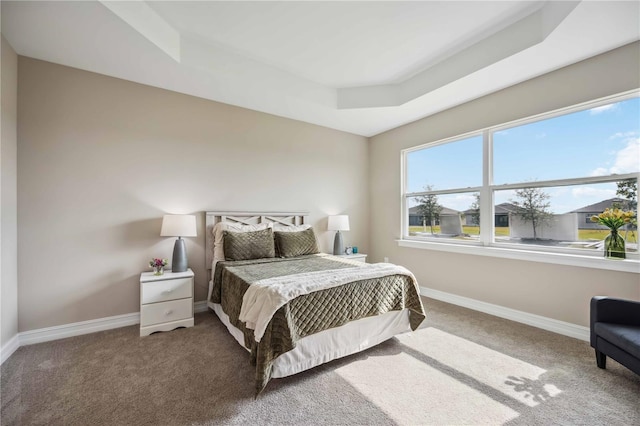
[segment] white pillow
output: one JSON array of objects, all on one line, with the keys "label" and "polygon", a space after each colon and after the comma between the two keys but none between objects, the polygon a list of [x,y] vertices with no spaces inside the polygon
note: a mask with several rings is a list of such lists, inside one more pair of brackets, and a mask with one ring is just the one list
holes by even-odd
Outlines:
[{"label": "white pillow", "polygon": [[289,226],[280,224],[274,224],[273,227],[273,231],[276,232],[298,232],[306,230],[312,227],[311,225],[293,225]]},{"label": "white pillow", "polygon": [[223,231],[242,232],[249,232],[262,230],[273,227],[273,223],[265,223],[249,225],[242,224],[231,222],[218,222],[212,230],[214,238],[212,272],[215,271],[215,266],[218,261],[224,261],[225,259],[223,245]]}]

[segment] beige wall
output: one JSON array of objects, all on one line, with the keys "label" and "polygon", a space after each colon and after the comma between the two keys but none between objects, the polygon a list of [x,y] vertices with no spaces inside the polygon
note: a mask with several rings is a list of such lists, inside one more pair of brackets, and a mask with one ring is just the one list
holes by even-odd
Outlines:
[{"label": "beige wall", "polygon": [[139,311],[139,275],[151,257],[171,257],[174,239],[159,238],[163,213],[198,213],[199,236],[187,239],[189,264],[196,273],[196,300],[206,299],[203,211],[211,209],[277,211],[308,210],[323,250],[331,249],[333,234],[326,231],[326,215],[342,213],[351,215],[351,231],[345,234],[346,243],[358,245],[366,253],[369,247],[368,146],[366,138],[342,132],[36,60],[19,57],[18,132],[19,329],[28,330]]},{"label": "beige wall", "polygon": [[1,40],[1,66],[0,75],[1,85],[0,92],[1,96],[0,175],[1,188],[0,229],[1,242],[0,253],[1,304],[0,333],[0,347],[5,345],[10,339],[17,335],[18,330],[17,271],[17,180],[17,92],[18,60],[16,54],[2,35]]},{"label": "beige wall", "polygon": [[[555,265],[397,247],[400,223],[400,149],[639,87],[638,42],[377,136],[370,139],[252,111],[27,58],[19,57],[18,132],[19,332],[139,311],[138,275],[152,256],[171,257],[173,240],[158,237],[163,213],[198,213],[199,237],[187,240],[190,265],[196,273],[196,300],[203,300],[206,292],[202,211],[210,209],[239,210],[308,210],[324,251],[331,250],[333,234],[325,231],[327,214],[349,213],[352,230],[345,234],[346,243],[358,245],[374,262],[386,257],[413,270],[423,286],[581,325],[588,325],[588,300],[594,293],[640,299],[638,275]],[[5,316],[4,259],[3,254],[3,321]],[[4,160],[3,156],[3,220],[4,224]]]},{"label": "beige wall", "polygon": [[434,289],[588,327],[589,301],[593,295],[608,295],[640,300],[640,281],[637,274],[583,268],[399,247],[395,241],[400,235],[400,150],[452,136],[640,87],[640,43],[637,42],[556,71],[374,137],[370,139],[371,230],[371,259],[379,262],[385,255],[393,262],[404,265],[414,272],[421,286]]}]

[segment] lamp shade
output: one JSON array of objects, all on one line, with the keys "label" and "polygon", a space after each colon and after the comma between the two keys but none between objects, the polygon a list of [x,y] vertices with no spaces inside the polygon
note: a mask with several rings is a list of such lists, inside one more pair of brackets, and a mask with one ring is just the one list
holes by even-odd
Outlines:
[{"label": "lamp shade", "polygon": [[193,237],[197,236],[196,225],[196,219],[194,215],[164,215],[162,225],[160,236],[177,237]]},{"label": "lamp shade", "polygon": [[328,217],[328,230],[333,231],[349,231],[349,219],[348,215],[336,215]]}]

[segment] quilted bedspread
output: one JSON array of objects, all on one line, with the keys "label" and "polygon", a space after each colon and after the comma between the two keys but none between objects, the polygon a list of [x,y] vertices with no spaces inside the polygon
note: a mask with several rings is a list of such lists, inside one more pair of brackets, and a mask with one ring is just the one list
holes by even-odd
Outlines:
[{"label": "quilted bedspread", "polygon": [[214,274],[211,302],[219,303],[233,325],[243,331],[245,345],[251,352],[251,362],[256,368],[256,393],[260,393],[269,381],[273,359],[296,347],[296,342],[309,335],[346,324],[347,322],[396,310],[409,309],[410,326],[415,330],[425,317],[424,311],[413,275],[393,274],[375,278],[359,280],[298,296],[277,310],[267,325],[262,338],[257,343],[252,330],[239,320],[243,297],[251,284],[273,278],[312,273],[318,271],[354,269],[354,276],[358,276],[361,268],[373,267],[371,265],[320,254],[283,259],[274,258],[228,262],[218,262]]}]

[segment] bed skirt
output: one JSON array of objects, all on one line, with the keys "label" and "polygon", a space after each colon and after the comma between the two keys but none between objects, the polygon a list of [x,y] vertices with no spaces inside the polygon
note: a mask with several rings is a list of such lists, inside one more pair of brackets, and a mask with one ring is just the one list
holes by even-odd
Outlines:
[{"label": "bed skirt", "polygon": [[[286,377],[304,371],[332,360],[356,353],[374,346],[396,335],[411,331],[408,309],[397,311],[391,311],[381,315],[361,319],[347,323],[342,326],[319,332],[300,339],[294,349],[281,355],[274,360],[272,368],[271,377],[276,378]],[[219,304],[208,302],[209,308],[213,310],[239,344],[244,347],[244,336],[241,330],[232,325]]]}]

